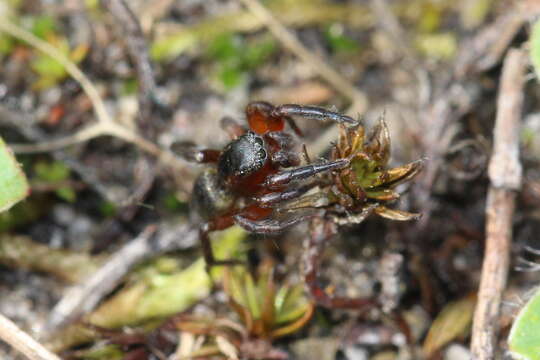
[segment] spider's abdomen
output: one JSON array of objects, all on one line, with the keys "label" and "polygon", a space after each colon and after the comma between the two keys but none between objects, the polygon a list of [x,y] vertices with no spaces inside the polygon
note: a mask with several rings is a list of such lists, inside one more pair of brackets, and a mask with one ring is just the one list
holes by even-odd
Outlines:
[{"label": "spider's abdomen", "polygon": [[217,171],[213,168],[208,168],[199,175],[194,184],[191,200],[191,206],[202,219],[207,220],[217,216],[223,215],[229,211],[230,211],[234,204],[235,198],[228,188],[222,186],[219,180]]},{"label": "spider's abdomen", "polygon": [[253,174],[262,169],[267,161],[268,155],[266,150],[264,141],[262,137],[250,131],[233,141],[225,148],[218,161],[218,172],[220,179],[225,179],[225,181],[232,181],[239,180]]}]

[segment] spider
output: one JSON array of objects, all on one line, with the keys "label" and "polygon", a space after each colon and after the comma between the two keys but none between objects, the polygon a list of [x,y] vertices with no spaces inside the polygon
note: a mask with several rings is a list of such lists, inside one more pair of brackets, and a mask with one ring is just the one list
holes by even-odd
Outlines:
[{"label": "spider", "polygon": [[200,150],[190,147],[184,148],[181,152],[186,159],[200,163],[214,164],[202,172],[195,181],[192,194],[191,207],[198,216],[200,239],[207,268],[217,265],[236,265],[239,261],[215,259],[208,236],[211,231],[223,230],[233,225],[237,224],[252,233],[263,234],[274,234],[309,218],[309,215],[301,215],[283,220],[276,218],[274,211],[275,205],[300,196],[316,185],[316,181],[310,184],[296,185],[297,181],[309,179],[317,174],[330,172],[348,167],[351,161],[346,158],[300,166],[300,160],[295,149],[295,142],[291,134],[285,131],[286,123],[298,135],[302,135],[292,117],[297,116],[317,120],[330,120],[343,124],[356,125],[356,121],[350,117],[318,107],[289,104],[274,106],[268,102],[250,102],[245,109],[249,130],[242,126],[233,119],[227,117],[222,119],[221,126],[228,133],[232,140],[223,150],[206,149]]}]

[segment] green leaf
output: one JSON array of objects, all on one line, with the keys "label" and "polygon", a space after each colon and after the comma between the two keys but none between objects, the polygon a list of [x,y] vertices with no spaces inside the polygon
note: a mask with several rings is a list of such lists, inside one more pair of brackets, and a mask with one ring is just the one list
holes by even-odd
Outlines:
[{"label": "green leaf", "polygon": [[[152,274],[147,277],[142,278],[127,286],[101,305],[98,309],[88,316],[88,322],[94,325],[110,328],[139,324],[152,319],[167,317],[185,310],[209,295],[213,285],[213,280],[218,280],[222,277],[224,269],[219,267],[212,269],[212,280],[205,268],[204,258],[200,258],[184,269],[170,274]],[[216,257],[220,259],[231,258],[233,254],[238,253],[240,245],[246,236],[246,232],[236,226],[217,234],[219,241],[213,241],[213,246]]]},{"label": "green leaf", "polygon": [[531,61],[533,65],[537,78],[540,78],[540,20],[538,20],[533,24],[530,39],[530,53]]},{"label": "green leaf", "polygon": [[416,47],[425,57],[442,60],[447,60],[453,58],[457,51],[457,43],[456,34],[449,32],[443,32],[445,33],[422,34],[418,35],[415,40]]},{"label": "green leaf", "polygon": [[[37,177],[41,180],[45,182],[54,184],[60,182],[68,180],[70,176],[70,169],[61,162],[56,161],[50,162],[41,161],[35,164],[34,169]],[[73,189],[68,186],[58,187],[55,192],[60,198],[68,202],[74,202],[76,198],[76,193]]]},{"label": "green leaf", "polygon": [[13,47],[14,42],[13,39],[5,34],[1,33],[0,36],[0,55],[6,55],[10,53]]},{"label": "green leaf", "polygon": [[63,181],[68,179],[70,174],[70,169],[62,163],[57,161],[49,162],[42,161],[35,164],[34,170],[38,178],[43,181],[50,182],[56,182]]},{"label": "green leaf", "polygon": [[424,352],[428,358],[436,351],[450,342],[459,337],[463,337],[468,334],[471,324],[474,310],[476,303],[476,295],[468,295],[457,301],[453,302],[446,305],[433,322],[429,330],[423,345]]},{"label": "green leaf", "polygon": [[243,62],[243,67],[247,70],[253,69],[261,65],[276,51],[277,47],[275,40],[272,38],[266,38],[247,44],[243,48]]},{"label": "green leaf", "polygon": [[29,188],[27,180],[19,164],[18,164],[11,151],[6,145],[0,137],[0,212],[8,209],[27,196],[29,192]]},{"label": "green leaf", "polygon": [[328,27],[324,33],[326,40],[334,52],[339,53],[351,53],[355,52],[359,50],[359,45],[356,41],[349,37],[344,34],[344,26],[339,23],[335,23]]},{"label": "green leaf", "polygon": [[32,26],[31,27],[31,32],[39,38],[44,39],[53,33],[57,30],[55,19],[53,17],[46,15],[42,15],[44,16],[39,16],[31,19]]},{"label": "green leaf", "polygon": [[508,341],[510,351],[514,358],[522,360],[535,360],[539,358],[540,350],[540,290],[537,290],[534,295],[520,311],[511,329]]},{"label": "green leaf", "polygon": [[243,49],[241,37],[230,33],[224,33],[211,42],[206,51],[206,55],[210,58],[214,60],[223,61],[228,61],[232,59],[238,59],[242,54]]},{"label": "green leaf", "polygon": [[76,193],[73,188],[67,187],[58,188],[55,192],[57,196],[66,201],[72,203],[76,200]]}]

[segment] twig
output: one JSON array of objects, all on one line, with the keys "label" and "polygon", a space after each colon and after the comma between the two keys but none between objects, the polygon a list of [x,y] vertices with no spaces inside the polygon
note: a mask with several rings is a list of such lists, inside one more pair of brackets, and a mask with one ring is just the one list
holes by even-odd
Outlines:
[{"label": "twig", "polygon": [[334,69],[311,52],[294,36],[275,18],[273,14],[256,0],[240,0],[247,8],[267,26],[269,30],[285,47],[308,65],[339,92],[349,99],[352,103],[352,111],[359,114],[363,114],[367,109],[368,102],[366,96],[362,92],[355,88],[353,84]]},{"label": "twig", "polygon": [[[128,5],[124,0],[104,0],[103,3],[121,26],[123,35],[126,40],[128,52],[131,59],[135,66],[138,81],[139,85],[138,90],[138,99],[139,109],[137,118],[138,126],[138,132],[145,135],[145,138],[155,141],[158,134],[156,123],[152,117],[155,94],[156,83],[153,70],[151,65],[146,42],[139,21]],[[135,185],[128,199],[124,200],[122,205],[126,205],[122,215],[125,220],[129,220],[136,212],[140,207],[134,204],[140,203],[152,187],[156,176],[156,162],[148,156],[143,156],[138,159],[136,169],[143,169],[135,174]]]},{"label": "twig", "polygon": [[139,85],[138,94],[139,102],[139,130],[149,138],[155,141],[155,126],[151,125],[152,98],[153,100],[156,85],[153,70],[149,58],[147,45],[140,25],[135,15],[124,0],[103,0],[104,4],[119,23],[123,30],[123,34],[126,39],[129,54],[135,66]]},{"label": "twig", "polygon": [[404,56],[407,61],[411,63],[410,66],[417,64],[416,54],[412,50],[410,46],[410,42],[400,24],[386,0],[371,0],[371,7],[375,15],[375,17],[383,30],[389,35],[393,43]]},{"label": "twig", "polygon": [[31,360],[60,360],[60,358],[49,351],[39,343],[37,342],[31,337],[16,326],[12,321],[0,314],[0,339],[4,341]]},{"label": "twig", "polygon": [[198,240],[198,232],[185,224],[172,229],[162,229],[156,234],[157,226],[148,226],[143,232],[112,255],[102,267],[82,283],[72,287],[67,290],[60,301],[56,304],[51,313],[44,330],[48,333],[52,333],[69,322],[78,318],[91,310],[108,294],[116,287],[121,280],[137,263],[163,252],[190,247]]},{"label": "twig", "polygon": [[78,82],[91,101],[95,112],[99,122],[106,123],[113,123],[112,119],[107,111],[99,93],[95,86],[77,66],[59,50],[53,46],[37,37],[31,33],[11,22],[8,18],[0,15],[0,30],[16,38],[26,42],[40,51],[50,56],[63,66],[70,76]]},{"label": "twig", "polygon": [[[515,34],[515,28],[523,23],[520,13],[512,11],[500,16],[475,35],[463,42],[459,49],[453,73],[446,81],[430,92],[436,94],[428,106],[420,108],[420,114],[424,128],[428,130],[423,137],[424,156],[429,159],[420,178],[413,186],[414,198],[423,216],[418,223],[418,229],[425,230],[429,222],[433,205],[431,197],[432,187],[436,180],[445,155],[456,131],[455,122],[475,105],[476,101],[474,94],[467,94],[464,84],[466,79],[476,76],[499,62],[511,38],[505,35],[502,39],[499,34]],[[485,60],[490,57],[489,64]]]},{"label": "twig", "polygon": [[493,156],[490,161],[488,172],[491,184],[488,192],[486,208],[486,239],[485,252],[478,296],[478,301],[474,316],[471,345],[471,351],[475,359],[482,360],[493,360],[496,348],[499,310],[501,302],[502,293],[506,285],[509,263],[510,250],[512,235],[512,219],[514,211],[516,191],[520,190],[521,184],[522,170],[519,160],[519,131],[523,100],[523,87],[527,62],[527,57],[525,51],[516,49],[510,49],[504,60],[497,105],[497,114],[495,123]]},{"label": "twig", "polygon": [[107,111],[100,95],[95,86],[77,66],[56,48],[13,23],[7,18],[0,16],[0,32],[4,32],[27,43],[50,56],[64,66],[69,75],[79,82],[82,88],[89,98],[92,103],[97,118],[97,122],[86,127],[69,136],[55,140],[42,142],[38,144],[10,144],[10,146],[16,153],[28,153],[52,151],[56,150],[101,136],[113,136],[134,144],[143,150],[176,168],[180,169],[184,168],[184,163],[178,159],[169,151],[165,150],[131,130],[115,122]]}]

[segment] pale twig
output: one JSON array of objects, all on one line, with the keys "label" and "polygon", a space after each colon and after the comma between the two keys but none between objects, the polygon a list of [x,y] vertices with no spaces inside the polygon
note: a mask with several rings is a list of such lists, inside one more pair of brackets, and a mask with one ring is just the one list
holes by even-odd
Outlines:
[{"label": "pale twig", "polygon": [[491,66],[499,62],[503,53],[499,51],[494,52],[493,49],[509,45],[507,40],[501,38],[501,34],[515,34],[515,25],[521,21],[518,13],[511,11],[501,15],[473,36],[461,42],[451,77],[438,86],[434,86],[430,93],[435,95],[429,104],[421,108],[420,115],[423,125],[426,130],[422,140],[424,149],[423,153],[429,160],[426,164],[421,176],[413,186],[414,199],[423,216],[418,223],[418,229],[426,229],[430,219],[435,203],[431,198],[432,188],[439,174],[443,163],[443,159],[457,130],[456,122],[479,102],[480,98],[473,92],[469,92],[465,80],[470,81],[486,70],[484,62],[489,57]]},{"label": "pale twig", "polygon": [[355,113],[354,115],[366,113],[367,105],[367,98],[362,92],[355,88],[353,84],[334,69],[311,52],[276,19],[273,14],[256,0],[240,0],[250,11],[264,23],[272,34],[290,51],[311,67],[317,73],[338,91],[352,102],[351,110]]},{"label": "pale twig", "polygon": [[64,67],[71,77],[78,82],[91,101],[95,112],[99,122],[108,123],[113,123],[112,119],[107,111],[98,91],[91,81],[85,75],[68,57],[55,47],[10,21],[8,18],[0,17],[0,30],[8,34],[29,44],[37,49],[53,58]]},{"label": "pale twig", "polygon": [[0,17],[0,32],[4,32],[16,38],[24,41],[58,61],[66,70],[71,77],[77,81],[92,103],[97,118],[96,122],[80,130],[69,136],[54,140],[41,142],[37,144],[9,144],[16,153],[29,153],[53,151],[101,136],[113,136],[135,145],[175,168],[180,169],[184,168],[184,163],[176,158],[170,151],[165,150],[131,130],[115,122],[107,111],[98,90],[88,78],[77,66],[56,48],[25,30],[4,17]]},{"label": "pale twig", "polygon": [[509,265],[512,234],[512,218],[514,213],[516,192],[521,188],[522,169],[519,159],[519,133],[523,100],[523,90],[527,61],[527,55],[525,51],[517,49],[510,49],[506,55],[503,66],[497,104],[497,113],[495,122],[493,155],[490,161],[488,172],[491,184],[488,192],[486,208],[486,237],[485,252],[478,295],[478,301],[474,316],[471,343],[471,351],[474,359],[483,360],[493,359],[497,348],[498,320],[502,294],[506,286]]},{"label": "pale twig", "polygon": [[138,129],[150,139],[154,140],[156,133],[155,128],[152,124],[151,114],[156,84],[152,67],[148,53],[147,45],[138,20],[133,12],[128,5],[125,0],[105,0],[103,3],[114,17],[122,29],[122,33],[127,44],[127,49],[130,57],[135,66],[139,87],[138,93],[139,103],[139,120]]},{"label": "pale twig", "polygon": [[[122,35],[126,42],[128,53],[135,67],[138,84],[138,106],[137,126],[139,134],[144,134],[146,139],[155,141],[158,135],[158,121],[152,116],[155,100],[156,83],[148,52],[148,48],[139,21],[125,0],[106,0],[102,2],[109,10],[122,30]],[[147,193],[151,189],[157,174],[155,170],[156,163],[150,156],[146,155],[139,158],[136,165],[135,184],[129,197],[123,201],[123,205],[133,205],[142,202]],[[138,206],[129,206],[122,214],[123,220],[129,220],[139,208]]]},{"label": "pale twig", "polygon": [[133,240],[123,246],[106,261],[101,268],[79,284],[68,289],[62,298],[55,306],[51,312],[45,329],[46,333],[52,334],[56,330],[71,321],[78,318],[92,310],[101,300],[115,288],[126,274],[137,264],[144,260],[155,256],[161,253],[174,250],[183,249],[193,246],[198,238],[198,231],[187,224],[182,224],[171,228],[161,224],[156,234],[157,226],[149,226]]},{"label": "pale twig", "polygon": [[60,360],[59,357],[49,351],[39,343],[37,342],[31,337],[16,326],[12,321],[0,314],[0,339],[4,341],[21,353],[25,355],[25,357],[31,360]]}]

